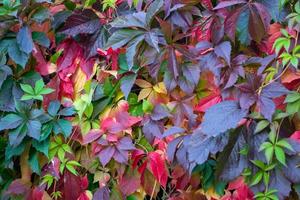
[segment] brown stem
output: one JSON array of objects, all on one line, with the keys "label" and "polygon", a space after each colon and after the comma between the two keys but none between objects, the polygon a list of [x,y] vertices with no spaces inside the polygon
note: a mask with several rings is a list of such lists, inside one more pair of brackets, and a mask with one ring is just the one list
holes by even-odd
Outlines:
[{"label": "brown stem", "polygon": [[20,159],[21,175],[21,179],[26,183],[31,181],[31,176],[32,172],[30,167],[28,163],[29,155],[30,145],[27,145],[23,153],[21,154]]}]

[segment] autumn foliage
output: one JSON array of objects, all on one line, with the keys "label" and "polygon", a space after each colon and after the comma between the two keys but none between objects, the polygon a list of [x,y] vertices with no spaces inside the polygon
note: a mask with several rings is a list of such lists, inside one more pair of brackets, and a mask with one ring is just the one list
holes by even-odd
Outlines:
[{"label": "autumn foliage", "polygon": [[300,52],[300,3],[296,0],[104,0],[68,0],[64,1],[50,0],[0,0],[0,199],[51,200],[140,200],[144,199],[181,200],[279,200],[300,198],[300,74],[299,68]]}]

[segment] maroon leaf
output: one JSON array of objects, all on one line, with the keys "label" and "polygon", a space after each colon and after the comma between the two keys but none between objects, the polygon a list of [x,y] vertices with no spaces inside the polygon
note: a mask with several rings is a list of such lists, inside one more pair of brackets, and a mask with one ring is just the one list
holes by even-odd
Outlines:
[{"label": "maroon leaf", "polygon": [[72,36],[76,36],[78,34],[82,33],[86,33],[91,34],[97,31],[100,27],[101,26],[100,21],[98,17],[92,10],[88,9],[83,9],[85,10],[76,10],[72,15],[67,18],[65,25],[61,30],[61,32]]},{"label": "maroon leaf", "polygon": [[229,0],[227,1],[221,1],[215,8],[214,6],[214,10],[220,9],[228,7],[239,4],[243,4],[248,3],[244,0]]},{"label": "maroon leaf", "polygon": [[266,33],[265,27],[263,22],[259,14],[255,8],[251,6],[248,8],[250,9],[249,26],[249,32],[252,39],[258,43],[260,42],[265,35]]}]

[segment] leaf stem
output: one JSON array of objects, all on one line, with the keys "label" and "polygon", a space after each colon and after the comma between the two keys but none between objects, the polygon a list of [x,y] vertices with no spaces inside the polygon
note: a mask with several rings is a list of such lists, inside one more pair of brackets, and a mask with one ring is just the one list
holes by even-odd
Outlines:
[{"label": "leaf stem", "polygon": [[157,184],[157,180],[156,179],[151,193],[151,195],[150,200],[152,200],[154,195],[155,189]]}]

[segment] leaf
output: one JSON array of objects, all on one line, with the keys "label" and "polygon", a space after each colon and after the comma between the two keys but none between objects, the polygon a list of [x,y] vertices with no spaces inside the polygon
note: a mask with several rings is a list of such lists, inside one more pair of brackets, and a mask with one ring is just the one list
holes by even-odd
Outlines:
[{"label": "leaf", "polygon": [[261,131],[267,127],[270,123],[266,120],[262,120],[260,121],[259,121],[254,132],[255,133],[257,133]]},{"label": "leaf", "polygon": [[60,102],[56,100],[57,101],[51,101],[49,104],[48,109],[48,113],[53,117],[55,117],[57,114],[59,110],[60,106]]},{"label": "leaf", "polygon": [[107,146],[109,147],[104,148],[98,155],[100,161],[103,166],[104,166],[110,161],[113,156],[115,152],[115,148],[111,146]]},{"label": "leaf", "polygon": [[121,81],[121,85],[120,87],[124,95],[126,100],[128,99],[128,96],[135,82],[137,75],[135,74],[131,74],[127,75],[123,77],[122,77]]},{"label": "leaf", "polygon": [[23,122],[23,118],[16,114],[7,114],[6,116],[0,119],[0,131],[2,130],[9,129],[13,129],[17,127]]},{"label": "leaf", "polygon": [[[34,47],[34,46],[32,38],[31,33],[27,25],[24,25],[19,31],[17,35],[17,42],[19,45],[20,50],[27,54],[31,53]],[[16,46],[15,48],[17,48]]]},{"label": "leaf", "polygon": [[168,177],[168,170],[165,164],[165,160],[159,153],[155,152],[151,152],[148,154],[149,164],[150,162],[150,167],[151,171],[159,183],[165,188],[166,188],[167,181]]},{"label": "leaf", "polygon": [[41,142],[39,142],[35,140],[32,141],[32,146],[38,151],[44,154],[44,155],[48,157],[49,147],[49,140],[45,140]]},{"label": "leaf", "polygon": [[24,52],[20,50],[19,46],[15,40],[13,40],[10,45],[8,49],[8,54],[9,56],[15,63],[20,65],[24,68],[29,58],[29,55]]},{"label": "leaf", "polygon": [[266,32],[264,26],[264,24],[259,14],[255,11],[253,7],[250,7],[250,11],[249,26],[249,32],[252,39],[258,43],[261,41],[264,36]]},{"label": "leaf", "polygon": [[140,175],[137,170],[137,169],[128,168],[128,169],[122,177],[120,183],[119,183],[122,194],[127,196],[133,193],[139,188],[140,184]]},{"label": "leaf", "polygon": [[231,61],[230,58],[231,50],[231,46],[230,42],[224,42],[220,44],[214,48],[214,52],[218,55],[217,56],[221,57],[225,60],[228,65],[230,65]]},{"label": "leaf", "polygon": [[25,137],[26,136],[26,132],[27,130],[25,125],[23,123],[22,125],[15,129],[9,132],[9,144],[14,147],[15,147],[21,144],[21,143]]},{"label": "leaf", "polygon": [[284,151],[283,150],[283,149],[277,146],[275,148],[275,155],[278,161],[284,165],[286,166],[286,161],[284,160],[286,160]]},{"label": "leaf", "polygon": [[237,129],[233,132],[230,134],[228,143],[224,149],[220,154],[218,157],[217,162],[216,169],[216,173],[220,175],[221,180],[228,181],[234,180],[237,177],[241,175],[243,171],[248,165],[248,160],[246,156],[241,154],[240,152],[246,145],[247,144],[245,139],[243,135],[244,129],[244,128],[240,129]]},{"label": "leaf", "polygon": [[179,127],[174,126],[170,128],[163,133],[162,137],[165,138],[163,137],[168,137],[168,136],[180,133],[184,133],[185,131],[184,129]]},{"label": "leaf", "polygon": [[32,32],[32,37],[34,41],[40,45],[42,45],[44,47],[48,48],[50,45],[50,41],[47,36],[44,32]]},{"label": "leaf", "polygon": [[31,137],[37,140],[41,139],[40,138],[41,130],[41,123],[39,121],[35,120],[30,120],[26,123],[28,131],[27,134]]},{"label": "leaf", "polygon": [[60,31],[65,34],[73,36],[75,36],[78,34],[82,34],[84,33],[91,34],[97,31],[101,26],[100,21],[98,17],[92,10],[88,9],[84,9],[82,10],[78,10],[74,11],[72,15],[68,17],[65,23],[65,25]]},{"label": "leaf", "polygon": [[34,153],[30,153],[28,162],[29,162],[31,168],[33,172],[34,172],[39,175],[40,175],[41,172],[38,158],[38,153],[36,152],[32,152]]},{"label": "leaf", "polygon": [[60,119],[56,121],[58,122],[56,124],[55,122],[54,131],[56,134],[62,133],[65,137],[66,138],[70,136],[72,131],[72,125],[70,121],[64,119]]},{"label": "leaf", "polygon": [[134,59],[136,55],[136,51],[141,42],[144,40],[145,36],[144,35],[140,35],[134,38],[133,39],[133,40],[128,43],[126,51],[126,58],[130,71],[134,65],[134,60],[136,59]]},{"label": "leaf", "polygon": [[157,52],[161,51],[159,49],[158,43],[159,39],[156,33],[151,31],[150,32],[146,32],[145,35],[145,40],[151,47],[155,48]]},{"label": "leaf", "polygon": [[105,187],[98,188],[95,193],[93,197],[93,200],[110,200],[110,194],[109,196],[110,191],[108,187],[107,186],[103,186]]},{"label": "leaf", "polygon": [[121,16],[116,18],[111,24],[112,27],[119,28],[130,28],[132,27],[145,28],[147,27],[146,20],[146,13],[144,12],[139,12],[131,14]]},{"label": "leaf", "polygon": [[204,115],[203,121],[201,125],[202,129],[203,132],[209,136],[216,136],[227,131],[228,130],[236,127],[240,121],[241,120],[247,115],[247,111],[240,109],[238,103],[235,101],[224,101],[222,102],[214,105],[207,110]]},{"label": "leaf", "polygon": [[227,134],[223,134],[216,137],[208,137],[204,135],[201,131],[197,130],[196,129],[191,137],[190,142],[188,148],[188,160],[191,162],[195,162],[198,164],[202,164],[207,160],[210,153],[212,154],[216,154],[218,152],[223,150],[226,145],[228,141],[228,137]]},{"label": "leaf", "polygon": [[151,115],[151,119],[154,120],[160,120],[166,117],[170,116],[169,111],[168,112],[167,108],[160,104],[159,104],[155,106],[153,111]]},{"label": "leaf", "polygon": [[119,48],[123,46],[133,39],[134,38],[144,33],[143,31],[128,29],[120,29],[115,32],[109,37],[107,42],[105,46],[107,48],[111,47],[111,48],[115,49]]},{"label": "leaf", "polygon": [[243,4],[247,2],[243,0],[229,0],[227,1],[223,1],[219,3],[215,8],[214,6],[214,10],[220,9],[228,7],[239,4]]},{"label": "leaf", "polygon": [[148,8],[146,14],[146,22],[149,27],[150,25],[150,23],[153,17],[160,9],[164,4],[164,1],[162,0],[156,0],[152,2]]}]

